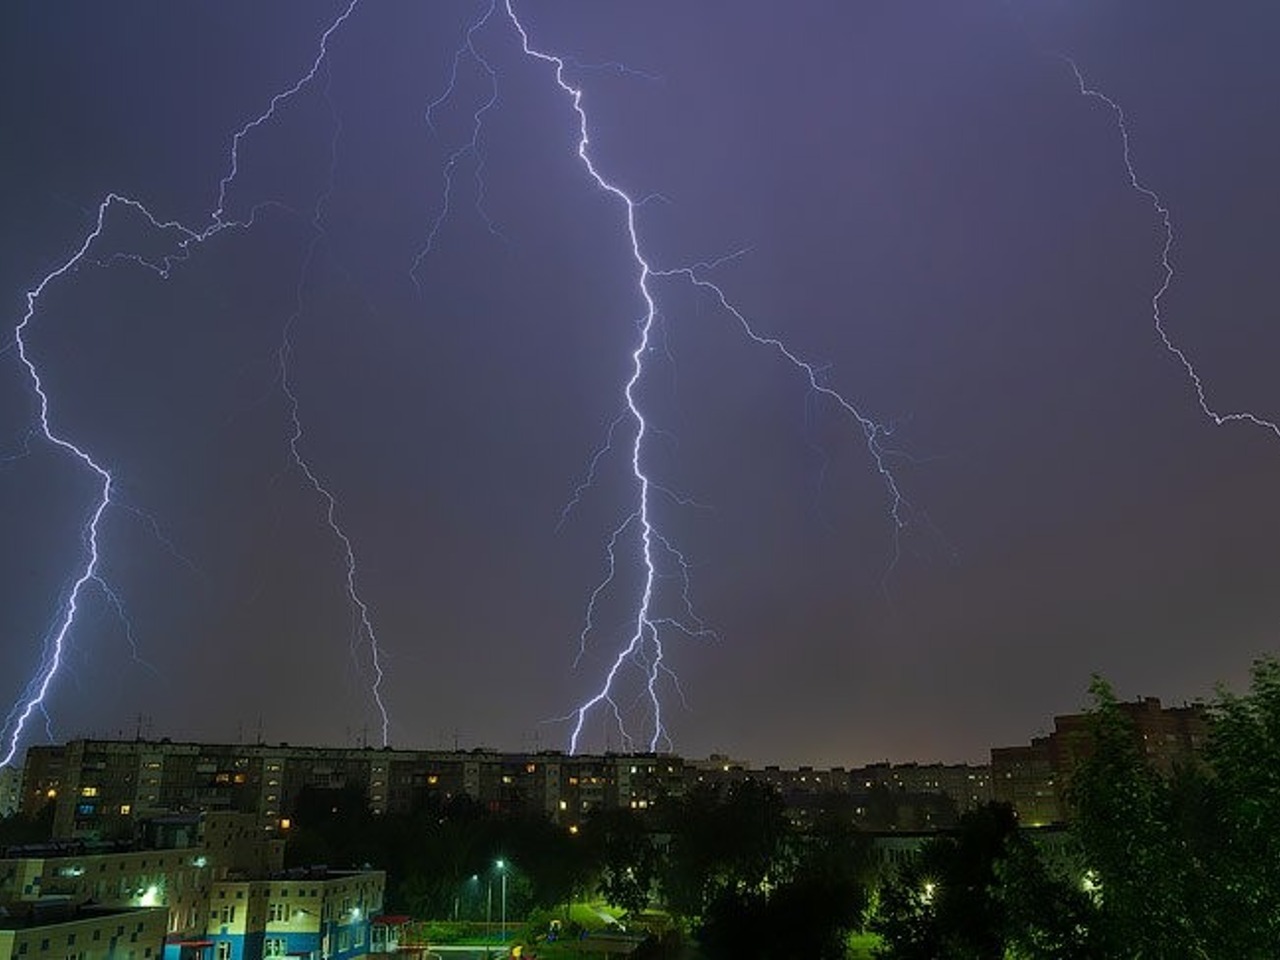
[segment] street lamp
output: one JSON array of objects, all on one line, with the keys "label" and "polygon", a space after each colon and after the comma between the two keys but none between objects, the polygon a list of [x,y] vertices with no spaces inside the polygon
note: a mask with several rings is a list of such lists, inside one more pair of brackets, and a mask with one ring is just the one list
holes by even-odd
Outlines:
[{"label": "street lamp", "polygon": [[475,896],[471,891],[472,885],[478,891],[478,875],[473,874],[466,882],[466,887],[460,888],[455,897],[455,901],[454,918],[455,922],[461,919],[460,903],[463,888],[467,890],[467,896],[469,905],[468,916],[474,916],[474,908]]},{"label": "street lamp", "polygon": [[501,936],[505,948],[506,942],[506,912],[507,890],[507,879],[506,864],[505,860],[499,859],[496,863],[496,867],[500,873],[501,877]]},{"label": "street lamp", "polygon": [[492,893],[492,879],[490,876],[487,880],[486,915],[485,936],[485,952],[487,958],[488,956],[492,938],[491,933]]}]

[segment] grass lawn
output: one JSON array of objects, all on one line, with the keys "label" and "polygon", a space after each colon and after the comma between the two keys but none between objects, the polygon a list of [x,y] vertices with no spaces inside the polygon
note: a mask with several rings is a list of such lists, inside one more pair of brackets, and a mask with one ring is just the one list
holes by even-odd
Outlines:
[{"label": "grass lawn", "polygon": [[877,935],[870,933],[855,933],[849,937],[848,954],[849,960],[871,960],[873,948],[879,945],[880,939]]},{"label": "grass lawn", "polygon": [[[616,925],[622,912],[600,901],[572,903],[569,910],[569,918],[591,932],[605,931]],[[431,939],[439,943],[483,945],[487,942],[481,924],[441,924],[432,924]],[[539,960],[580,960],[591,947],[574,940],[549,943],[541,941],[532,947]],[[847,960],[872,960],[872,951],[880,942],[879,936],[869,933],[854,933],[848,939]],[[527,932],[519,922],[508,922],[508,939],[511,944],[522,942],[522,934]],[[497,923],[492,925],[492,944],[495,949],[495,956],[502,956]],[[687,956],[693,960],[701,956],[694,945],[690,945]],[[563,918],[563,911],[557,911],[557,916]]]}]

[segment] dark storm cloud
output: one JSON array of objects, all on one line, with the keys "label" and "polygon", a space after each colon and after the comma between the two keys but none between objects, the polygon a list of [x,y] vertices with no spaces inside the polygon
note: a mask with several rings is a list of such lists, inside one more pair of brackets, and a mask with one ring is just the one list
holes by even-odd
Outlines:
[{"label": "dark storm cloud", "polygon": [[[719,639],[671,642],[689,705],[670,697],[668,720],[678,751],[787,762],[979,758],[992,743],[1016,742],[1081,701],[1090,671],[1108,673],[1122,692],[1182,700],[1243,677],[1251,657],[1272,648],[1279,606],[1280,439],[1256,428],[1212,426],[1151,325],[1162,235],[1151,204],[1129,187],[1113,115],[1079,93],[1059,51],[1127,109],[1137,170],[1173,211],[1176,278],[1162,303],[1169,331],[1199,364],[1215,405],[1280,417],[1270,265],[1278,254],[1271,173],[1280,166],[1273,9],[1255,3],[1224,12],[1184,3],[856,3],[780,11],[776,4],[532,4],[520,8],[536,44],[598,67],[579,68],[599,168],[644,203],[639,230],[655,267],[675,267],[745,249],[714,276],[761,332],[782,337],[860,408],[894,425],[897,479],[933,532],[906,538],[896,567],[885,489],[854,426],[687,283],[660,277],[658,339],[641,392],[658,430],[648,451],[658,481],[705,507],[658,503],[658,519],[691,563],[695,606]],[[245,142],[229,212],[276,200],[252,230],[220,234],[167,281],[125,266],[87,267],[49,291],[30,334],[60,428],[113,468],[128,509],[113,510],[104,527],[105,573],[129,607],[142,665],[101,597],[89,601],[49,707],[57,734],[132,732],[143,714],[157,735],[347,742],[376,732],[365,647],[354,643],[339,546],[323,523],[323,505],[291,465],[275,356],[311,236],[307,222],[328,178],[334,115],[342,123],[324,231],[296,329],[292,378],[306,429],[301,449],[338,497],[385,653],[395,744],[562,747],[564,713],[595,685],[629,610],[606,602],[588,655],[573,669],[585,600],[604,571],[606,537],[629,508],[625,456],[603,459],[598,481],[558,528],[562,510],[618,412],[642,309],[618,204],[593,187],[574,155],[575,120],[545,65],[529,60],[500,16],[476,36],[500,92],[482,132],[485,219],[476,212],[473,157],[454,166],[452,207],[414,285],[408,271],[441,207],[447,162],[489,92],[483,69],[463,61],[455,99],[423,117],[448,80],[454,49],[482,6],[364,4],[332,39],[327,74]],[[307,70],[336,4],[11,4],[1,16],[0,286],[6,317],[21,318],[25,291],[72,253],[108,190],[139,197],[161,216],[201,224],[215,204],[230,135]],[[0,695],[19,694],[62,597],[94,490],[75,464],[29,436],[34,404],[12,350],[0,354],[0,459],[0,529]],[[121,250],[145,234],[122,217],[103,241]],[[602,717],[589,727],[589,747],[620,746]]]}]

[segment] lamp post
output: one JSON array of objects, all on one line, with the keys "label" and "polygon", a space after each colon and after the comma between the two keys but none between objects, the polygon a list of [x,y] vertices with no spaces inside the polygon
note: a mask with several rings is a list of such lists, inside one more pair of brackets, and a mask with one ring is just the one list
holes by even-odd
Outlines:
[{"label": "lamp post", "polygon": [[496,866],[501,876],[501,937],[505,949],[506,939],[506,913],[507,879],[506,864],[505,860],[500,859],[496,862]]},{"label": "lamp post", "polygon": [[[478,875],[474,874],[466,881],[465,889],[467,892],[468,905],[467,917],[474,917],[476,912],[475,907],[476,894],[478,891],[478,883],[479,879]],[[461,916],[459,904],[461,893],[455,903],[455,920],[459,920]]]},{"label": "lamp post", "polygon": [[491,936],[492,893],[492,878],[490,877],[487,881],[486,915],[485,938],[485,956],[489,956],[492,937]]}]

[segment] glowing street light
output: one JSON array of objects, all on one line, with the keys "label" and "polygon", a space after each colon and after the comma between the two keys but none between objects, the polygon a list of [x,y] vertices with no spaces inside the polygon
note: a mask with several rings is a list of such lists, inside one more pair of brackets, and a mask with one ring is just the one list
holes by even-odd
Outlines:
[{"label": "glowing street light", "polygon": [[507,865],[505,860],[499,858],[495,865],[501,876],[501,936],[504,946],[506,942],[506,913],[507,891],[507,874],[506,869]]}]

